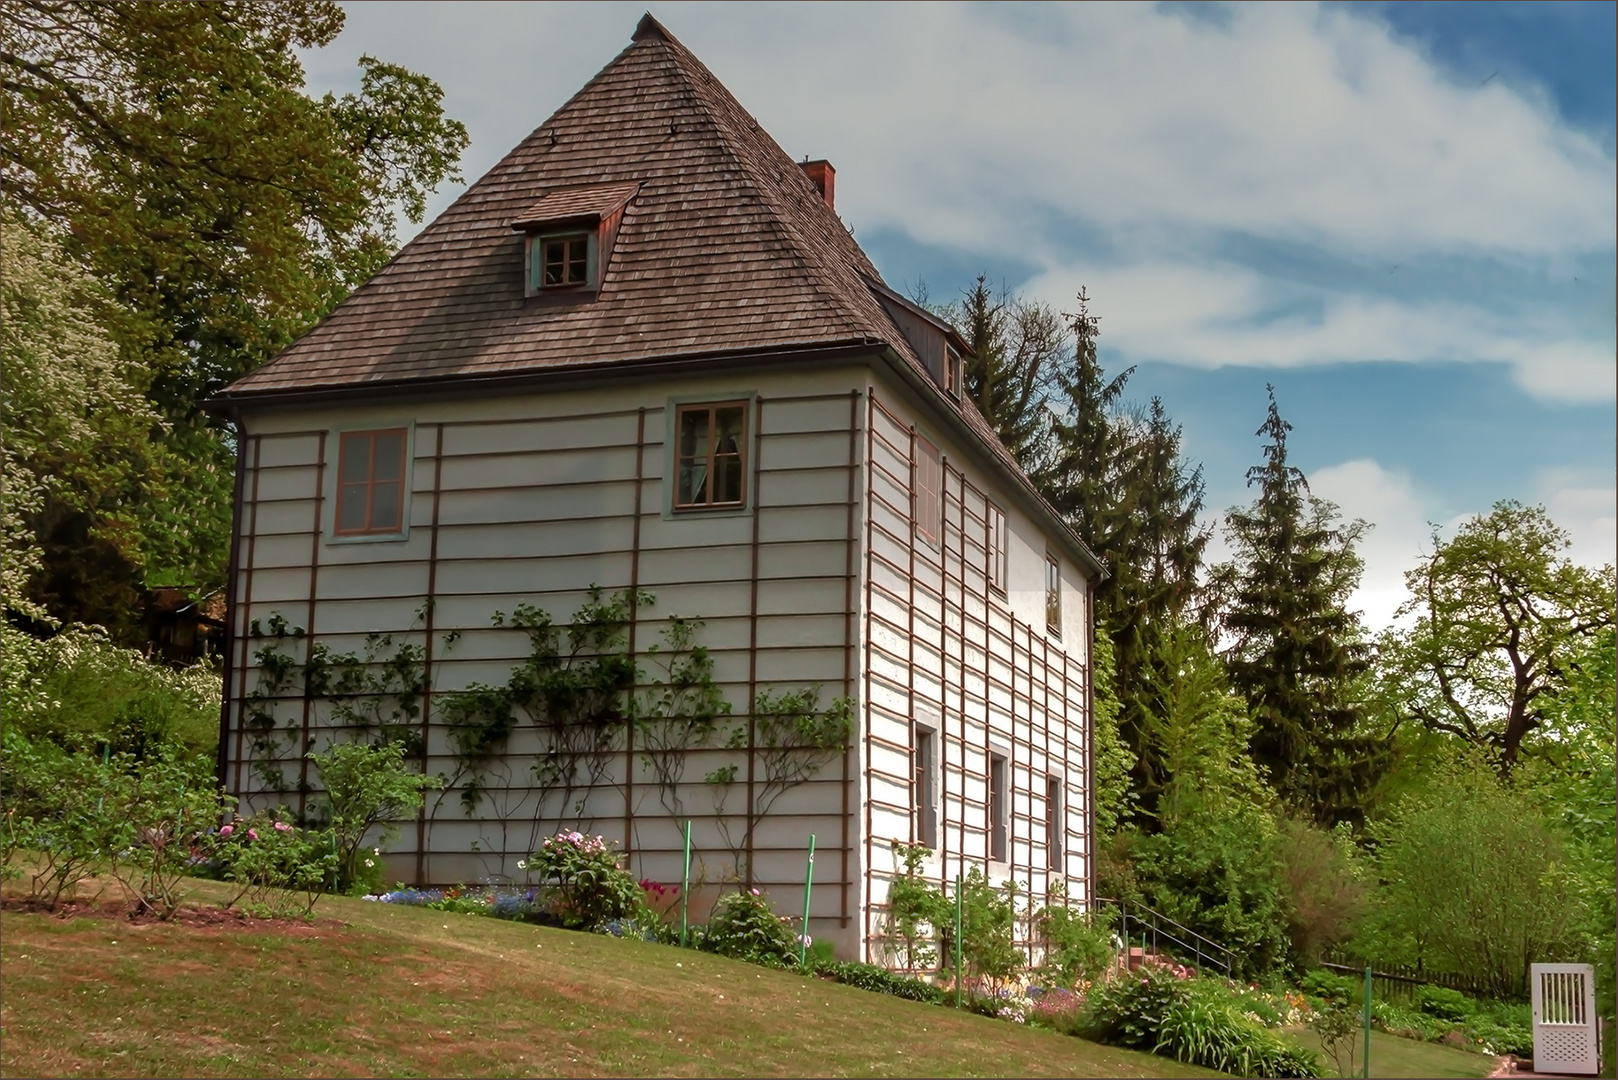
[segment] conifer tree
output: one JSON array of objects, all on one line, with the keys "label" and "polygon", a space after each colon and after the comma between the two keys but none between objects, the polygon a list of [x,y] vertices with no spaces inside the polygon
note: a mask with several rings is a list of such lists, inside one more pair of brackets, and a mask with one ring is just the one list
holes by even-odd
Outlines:
[{"label": "conifer tree", "polygon": [[1237,559],[1215,572],[1228,601],[1219,620],[1230,641],[1226,659],[1232,685],[1245,696],[1253,717],[1252,754],[1280,796],[1324,825],[1359,818],[1366,797],[1387,761],[1381,742],[1359,734],[1360,716],[1353,684],[1368,669],[1368,651],[1357,616],[1344,608],[1347,596],[1358,581],[1362,565],[1352,546],[1365,529],[1364,522],[1339,523],[1336,505],[1312,497],[1303,473],[1288,463],[1287,438],[1293,427],[1281,415],[1271,386],[1268,416],[1256,434],[1267,437],[1263,463],[1248,470],[1248,486],[1258,486],[1258,496],[1248,508],[1233,508],[1227,515],[1227,535]]}]

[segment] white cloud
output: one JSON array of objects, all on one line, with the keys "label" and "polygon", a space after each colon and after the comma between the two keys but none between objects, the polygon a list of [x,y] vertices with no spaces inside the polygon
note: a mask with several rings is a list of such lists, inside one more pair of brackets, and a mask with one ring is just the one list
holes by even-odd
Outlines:
[{"label": "white cloud", "polygon": [[1587,565],[1618,564],[1618,492],[1609,481],[1605,484],[1594,482],[1597,478],[1581,470],[1564,468],[1546,470],[1537,477],[1535,497],[1542,503],[1553,520],[1569,533],[1572,543],[1568,557]]},{"label": "white cloud", "polygon": [[1424,550],[1430,550],[1431,503],[1418,492],[1410,476],[1402,470],[1390,470],[1367,458],[1315,470],[1310,477],[1310,491],[1339,505],[1345,520],[1361,519],[1375,526],[1356,547],[1365,564],[1365,573],[1350,606],[1362,611],[1366,626],[1374,631],[1392,625],[1395,611],[1405,598],[1404,572],[1413,567]]}]

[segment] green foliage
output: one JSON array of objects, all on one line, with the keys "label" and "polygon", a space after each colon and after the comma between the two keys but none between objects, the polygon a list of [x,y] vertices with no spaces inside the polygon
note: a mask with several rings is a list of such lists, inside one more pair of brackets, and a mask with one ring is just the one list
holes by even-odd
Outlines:
[{"label": "green foliage", "polygon": [[306,755],[320,773],[331,831],[337,851],[337,891],[348,892],[358,883],[368,884],[361,868],[366,837],[377,830],[385,842],[397,833],[397,820],[416,811],[423,804],[424,792],[441,787],[442,779],[409,771],[404,762],[404,747],[396,743],[373,747],[355,742],[331,746],[325,753]]},{"label": "green foliage", "polygon": [[1413,997],[1413,1003],[1418,1011],[1447,1021],[1458,1022],[1466,1020],[1476,1012],[1476,1004],[1462,992],[1446,987],[1430,985],[1416,987]]},{"label": "green foliage", "polygon": [[68,626],[43,641],[5,624],[0,626],[0,713],[5,729],[35,740],[51,740],[62,746],[99,745],[111,751],[147,758],[171,743],[184,755],[214,755],[218,741],[220,677],[204,663],[180,671],[149,661],[137,652],[117,647],[99,627]]},{"label": "green foliage", "polygon": [[220,828],[214,842],[214,857],[226,866],[227,878],[240,888],[225,906],[238,906],[258,917],[308,917],[330,881],[338,875],[340,859],[333,832],[302,829],[285,820],[282,811],[233,820]]},{"label": "green foliage", "polygon": [[[327,0],[300,0],[268,7],[247,2],[107,4],[54,0],[17,0],[0,23],[0,62],[7,88],[7,150],[1,170],[9,204],[58,237],[80,275],[101,284],[78,305],[99,341],[114,341],[123,384],[145,397],[120,414],[99,409],[101,390],[92,392],[88,419],[106,433],[75,472],[125,475],[99,503],[77,508],[41,534],[53,593],[45,604],[62,618],[116,624],[133,609],[139,583],[205,587],[222,582],[229,539],[232,449],[220,429],[198,416],[197,402],[269,358],[380,266],[395,248],[397,214],[420,222],[426,193],[456,176],[456,161],[468,138],[462,125],[443,116],[438,85],[395,65],[362,56],[358,92],[315,99],[305,94],[298,51],[327,45],[343,27],[343,10]],[[71,423],[72,413],[44,414],[29,406],[30,417],[44,424]],[[6,236],[8,271],[15,238]]]},{"label": "green foliage", "polygon": [[[1015,882],[1010,880],[998,887],[991,884],[981,867],[972,866],[961,881],[962,934],[961,947],[964,980],[979,984],[992,980],[1006,980],[1021,972],[1027,959],[1016,943]],[[939,929],[940,946],[943,957],[954,957],[954,926],[951,918]],[[955,906],[952,898],[945,901],[949,910]]]},{"label": "green foliage", "polygon": [[566,817],[575,790],[599,782],[633,720],[629,699],[639,679],[639,667],[627,651],[627,632],[633,609],[654,602],[651,594],[623,591],[607,599],[599,586],[591,585],[587,599],[564,629],[555,625],[547,613],[532,605],[520,605],[509,615],[496,611],[492,624],[519,630],[529,639],[529,657],[514,669],[504,687],[475,684],[444,702],[444,715],[459,764],[448,785],[462,787],[462,801],[469,813],[480,801],[487,769],[502,752],[520,717],[528,720],[541,734],[542,748],[534,766],[535,781],[546,793],[561,795],[557,816]]},{"label": "green foliage", "polygon": [[1032,922],[1036,937],[1043,950],[1040,978],[1045,985],[1070,989],[1090,983],[1102,975],[1116,959],[1112,938],[1114,932],[1111,914],[1079,911],[1059,901],[1063,899],[1060,887],[1053,887],[1051,901],[1034,913]]},{"label": "green foliage", "polygon": [[1124,741],[1119,726],[1120,704],[1117,687],[1117,672],[1112,641],[1107,633],[1097,633],[1094,637],[1094,691],[1093,712],[1094,748],[1093,757],[1094,829],[1097,839],[1102,842],[1117,834],[1121,826],[1131,818],[1137,809],[1138,798],[1131,786],[1136,757]]},{"label": "green foliage", "polygon": [[1583,919],[1579,896],[1570,879],[1561,838],[1527,797],[1502,785],[1487,762],[1473,757],[1433,774],[1426,791],[1405,798],[1371,826],[1381,887],[1357,951],[1383,959],[1465,974],[1485,981],[1499,997],[1522,995],[1528,962],[1580,952],[1576,929]]},{"label": "green foliage", "polygon": [[526,869],[537,877],[545,890],[544,906],[547,913],[565,927],[592,930],[614,920],[636,919],[650,921],[641,885],[619,863],[619,857],[602,837],[569,832],[545,838],[540,847],[526,862]]},{"label": "green foliage", "polygon": [[1250,1077],[1321,1077],[1319,1059],[1260,1026],[1242,1013],[1238,998],[1225,983],[1208,979],[1183,979],[1154,965],[1095,985],[1088,996],[1081,1028],[1086,1037],[1103,1043],[1152,1052],[1182,1061]]},{"label": "green foliage", "polygon": [[714,678],[714,663],[706,648],[695,644],[696,631],[703,625],[701,620],[672,617],[662,633],[663,642],[646,650],[652,663],[660,669],[646,688],[632,699],[637,744],[643,762],[652,770],[664,808],[677,819],[686,813],[678,792],[690,752],[710,744],[717,730],[719,718],[730,715],[731,708]]},{"label": "green foliage", "polygon": [[1384,745],[1363,733],[1355,686],[1371,662],[1357,617],[1345,607],[1363,569],[1353,546],[1367,528],[1363,522],[1339,523],[1336,506],[1310,496],[1303,472],[1288,464],[1287,437],[1293,426],[1281,417],[1271,386],[1268,417],[1257,433],[1268,437],[1264,464],[1249,469],[1247,483],[1260,489],[1252,506],[1227,512],[1227,535],[1237,559],[1214,572],[1215,590],[1224,596],[1220,620],[1231,641],[1226,660],[1232,685],[1247,699],[1254,722],[1251,756],[1282,799],[1328,827],[1340,820],[1359,820],[1387,758]]},{"label": "green foliage", "polygon": [[1300,983],[1300,988],[1308,995],[1326,1002],[1346,1005],[1356,999],[1359,989],[1354,980],[1323,968],[1316,968],[1306,972]]},{"label": "green foliage", "polygon": [[143,532],[148,520],[134,509],[146,494],[161,497],[152,438],[159,420],[143,396],[150,374],[119,352],[98,317],[109,298],[101,283],[65,256],[49,226],[20,216],[9,206],[0,217],[0,242],[6,253],[0,264],[0,352],[5,356],[5,394],[0,403],[5,438],[0,453],[4,474],[3,559],[0,563],[0,598],[9,612],[48,623],[105,616],[136,597],[130,586],[92,595],[45,557],[44,545],[70,534],[105,560],[139,569],[145,567]]},{"label": "green foliage", "polygon": [[902,873],[889,884],[886,930],[887,947],[906,971],[933,971],[941,962],[952,963],[952,956],[940,957],[936,944],[939,928],[950,924],[953,919],[953,907],[938,887],[921,876],[921,866],[933,851],[922,845],[912,845],[895,842],[894,849],[901,862]]},{"label": "green foliage", "polygon": [[841,962],[821,968],[840,983],[865,990],[930,1004],[946,1004],[950,996],[939,987],[918,978],[893,972],[879,966],[856,962]]},{"label": "green foliage", "polygon": [[1503,500],[1488,514],[1468,519],[1447,542],[1435,530],[1432,551],[1405,575],[1410,595],[1398,614],[1414,618],[1414,627],[1385,641],[1386,666],[1406,713],[1427,727],[1488,750],[1504,774],[1515,766],[1527,735],[1545,723],[1546,704],[1588,639],[1614,626],[1615,576],[1612,565],[1597,570],[1575,564],[1564,555],[1572,542],[1541,508]]},{"label": "green foliage", "polygon": [[701,944],[703,950],[737,959],[769,966],[794,966],[798,962],[800,939],[791,929],[791,918],[774,914],[766,897],[756,888],[726,894],[716,903]]},{"label": "green foliage", "polygon": [[128,758],[113,761],[112,768],[121,768],[114,785],[119,797],[108,809],[118,816],[132,839],[131,847],[120,852],[111,869],[126,892],[133,914],[149,913],[165,920],[172,917],[186,896],[180,884],[192,869],[194,849],[205,846],[207,836],[234,801],[217,790],[211,775],[212,760],[202,757],[188,758],[158,753],[138,762]]},{"label": "green foliage", "polygon": [[90,752],[72,752],[45,740],[35,742],[8,728],[4,734],[3,773],[0,777],[6,807],[8,858],[21,846],[38,852],[41,857],[30,883],[32,896],[53,905],[74,897],[81,883],[108,870],[121,852],[134,845],[134,825],[124,818],[126,779],[121,769],[126,760],[121,755],[116,765]]}]

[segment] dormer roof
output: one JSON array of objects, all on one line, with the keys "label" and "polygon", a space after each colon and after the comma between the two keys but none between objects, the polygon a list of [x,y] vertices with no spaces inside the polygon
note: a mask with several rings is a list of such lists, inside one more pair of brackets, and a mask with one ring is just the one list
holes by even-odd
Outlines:
[{"label": "dormer roof", "polygon": [[512,223],[512,230],[530,231],[573,222],[594,222],[609,216],[625,206],[640,188],[639,181],[634,182],[598,184],[561,188],[548,192],[537,202],[520,213]]}]

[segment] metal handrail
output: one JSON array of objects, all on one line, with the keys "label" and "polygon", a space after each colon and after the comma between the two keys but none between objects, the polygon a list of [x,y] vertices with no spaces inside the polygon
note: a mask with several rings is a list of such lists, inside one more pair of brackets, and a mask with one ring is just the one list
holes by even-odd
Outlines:
[{"label": "metal handrail", "polygon": [[[1143,928],[1143,947],[1145,943],[1145,931],[1150,931],[1155,945],[1160,939],[1166,939],[1194,958],[1198,966],[1214,966],[1223,970],[1227,977],[1231,976],[1235,968],[1236,952],[1208,938],[1144,904],[1129,904],[1120,900],[1098,897],[1096,903],[1116,906],[1123,920],[1123,935],[1127,943],[1129,939],[1129,922],[1132,920]],[[1166,923],[1193,940],[1189,943],[1162,927],[1160,923]],[[1131,907],[1152,917],[1150,921],[1130,911]]]}]

